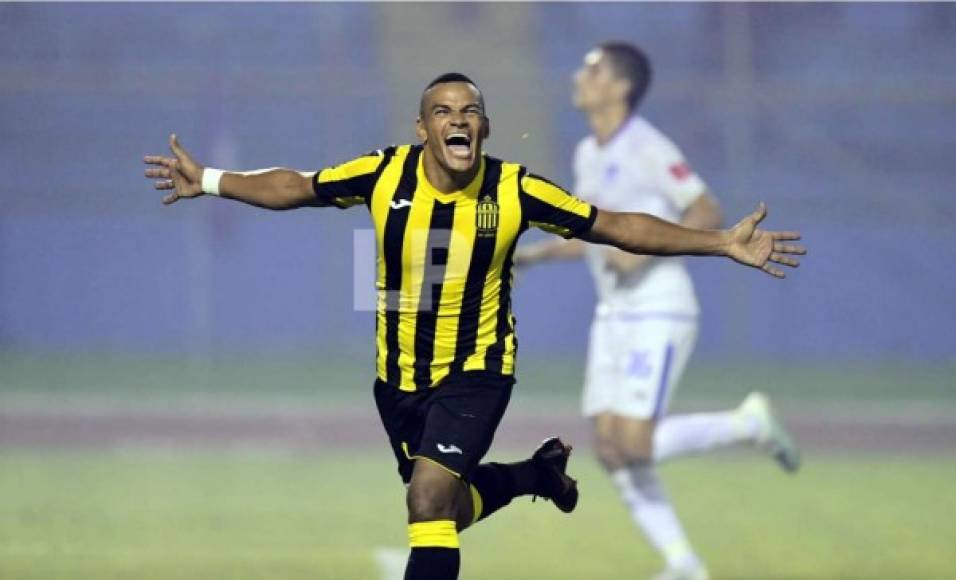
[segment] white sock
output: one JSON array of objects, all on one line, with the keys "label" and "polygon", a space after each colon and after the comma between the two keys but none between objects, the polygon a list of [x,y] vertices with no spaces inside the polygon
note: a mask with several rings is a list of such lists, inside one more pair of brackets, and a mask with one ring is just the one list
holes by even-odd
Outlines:
[{"label": "white sock", "polygon": [[756,418],[736,412],[723,412],[668,416],[656,428],[653,447],[654,459],[658,462],[687,454],[700,453],[745,442],[754,441],[759,433],[760,425]]},{"label": "white sock", "polygon": [[639,463],[630,467],[617,470],[612,473],[612,479],[617,487],[635,522],[655,549],[664,557],[668,568],[687,570],[699,568],[702,564],[695,554],[651,464],[647,463]]}]

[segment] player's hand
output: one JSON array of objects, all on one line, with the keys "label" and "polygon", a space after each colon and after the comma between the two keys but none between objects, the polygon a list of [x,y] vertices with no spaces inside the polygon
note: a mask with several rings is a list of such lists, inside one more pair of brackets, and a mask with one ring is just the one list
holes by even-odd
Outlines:
[{"label": "player's hand", "polygon": [[144,162],[150,166],[145,171],[145,177],[156,179],[153,186],[158,190],[173,190],[163,198],[162,203],[169,205],[181,198],[192,198],[202,195],[202,181],[203,167],[194,161],[190,155],[180,145],[175,134],[169,137],[169,144],[173,157],[167,157],[156,155],[148,155],[143,158]]},{"label": "player's hand", "polygon": [[792,244],[786,242],[799,240],[801,236],[798,232],[785,231],[780,232],[758,229],[758,225],[767,215],[766,205],[761,202],[753,213],[741,220],[730,231],[730,240],[727,255],[739,263],[757,268],[777,278],[784,278],[786,273],[774,264],[798,268],[800,262],[792,256],[806,254],[806,250],[802,245]]}]

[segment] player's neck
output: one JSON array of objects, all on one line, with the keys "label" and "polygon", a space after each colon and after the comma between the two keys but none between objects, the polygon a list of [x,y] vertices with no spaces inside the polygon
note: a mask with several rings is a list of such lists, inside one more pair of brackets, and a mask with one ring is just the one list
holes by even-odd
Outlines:
[{"label": "player's neck", "polygon": [[480,169],[481,165],[480,160],[474,164],[468,171],[462,172],[454,172],[450,171],[441,165],[426,149],[423,153],[423,158],[422,163],[425,176],[431,186],[440,192],[445,193],[450,193],[463,190],[472,182]]},{"label": "player's neck", "polygon": [[613,139],[622,127],[627,123],[631,116],[631,111],[622,104],[607,107],[588,112],[588,121],[593,134],[596,138],[599,145],[603,146]]}]

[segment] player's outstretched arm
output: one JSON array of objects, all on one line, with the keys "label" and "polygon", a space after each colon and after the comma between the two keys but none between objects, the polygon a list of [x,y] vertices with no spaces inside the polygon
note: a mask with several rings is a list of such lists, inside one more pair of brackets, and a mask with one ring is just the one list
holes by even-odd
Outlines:
[{"label": "player's outstretched arm", "polygon": [[176,135],[170,135],[169,144],[173,156],[147,155],[143,160],[149,166],[145,171],[145,176],[156,180],[153,185],[157,190],[170,191],[161,201],[168,205],[181,199],[192,198],[207,194],[211,194],[238,200],[256,206],[274,210],[289,209],[316,204],[310,176],[289,169],[273,169],[260,172],[244,173],[222,172],[208,169],[197,163],[179,143]]},{"label": "player's outstretched arm", "polygon": [[777,278],[785,277],[784,273],[776,264],[797,268],[799,261],[792,256],[806,254],[804,246],[788,243],[800,239],[800,233],[787,231],[770,231],[759,229],[758,224],[766,217],[767,211],[765,204],[761,203],[755,211],[728,230],[709,230],[689,228],[671,223],[647,214],[633,213],[620,213],[600,210],[592,228],[580,237],[586,241],[612,245],[631,253],[659,255],[702,255],[727,256],[742,264],[757,268]]}]

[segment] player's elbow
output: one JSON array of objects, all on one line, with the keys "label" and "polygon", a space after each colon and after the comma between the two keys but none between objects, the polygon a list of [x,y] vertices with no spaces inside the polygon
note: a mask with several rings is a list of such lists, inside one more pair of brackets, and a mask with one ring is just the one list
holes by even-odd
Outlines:
[{"label": "player's elbow", "polygon": [[275,178],[270,199],[269,208],[276,210],[285,210],[297,208],[307,204],[312,197],[311,179],[295,171],[285,170],[278,173]]}]

